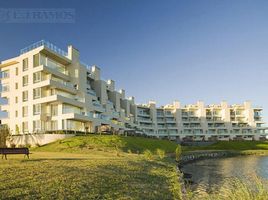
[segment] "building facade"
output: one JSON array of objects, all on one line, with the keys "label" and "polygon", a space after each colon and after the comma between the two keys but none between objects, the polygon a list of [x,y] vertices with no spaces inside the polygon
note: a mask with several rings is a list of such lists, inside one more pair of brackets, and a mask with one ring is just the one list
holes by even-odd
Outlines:
[{"label": "building facade", "polygon": [[101,80],[101,70],[96,66],[88,66],[80,61],[80,52],[71,45],[66,52],[43,40],[22,49],[19,56],[1,62],[0,66],[1,74],[1,97],[6,103],[1,106],[1,111],[6,112],[7,116],[2,119],[2,123],[8,126],[12,134],[39,133],[60,131],[103,132],[114,132],[118,133],[133,132],[159,137],[166,137],[172,139],[207,140],[212,139],[243,139],[250,140],[265,136],[265,130],[261,116],[262,108],[252,108],[250,102],[246,102],[242,105],[236,105],[228,106],[226,102],[216,105],[205,106],[203,102],[182,107],[179,102],[157,108],[155,102],[141,105],[136,105],[134,97],[126,98],[124,89],[117,91],[113,80]]}]

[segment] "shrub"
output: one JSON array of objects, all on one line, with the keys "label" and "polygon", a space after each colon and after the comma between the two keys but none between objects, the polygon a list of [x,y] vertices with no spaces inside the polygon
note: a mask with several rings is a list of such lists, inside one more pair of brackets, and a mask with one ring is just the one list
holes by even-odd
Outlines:
[{"label": "shrub", "polygon": [[151,151],[147,149],[147,150],[144,151],[144,155],[147,160],[152,160],[153,159],[153,155]]},{"label": "shrub", "polygon": [[157,149],[156,152],[156,153],[160,159],[163,159],[165,156],[165,151],[161,149]]},{"label": "shrub", "polygon": [[175,153],[177,163],[180,159],[180,155],[181,157],[182,150],[180,145],[179,144],[176,148]]}]

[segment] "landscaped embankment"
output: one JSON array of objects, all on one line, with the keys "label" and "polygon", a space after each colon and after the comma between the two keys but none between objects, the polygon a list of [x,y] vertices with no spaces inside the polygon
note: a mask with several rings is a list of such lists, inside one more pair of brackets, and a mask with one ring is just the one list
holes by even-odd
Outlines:
[{"label": "landscaped embankment", "polygon": [[168,158],[164,153],[170,153],[175,151],[177,144],[169,141],[136,137],[105,136],[99,135],[91,135],[89,136],[77,136],[58,141],[39,147],[31,148],[30,160],[24,159],[22,155],[9,156],[7,161],[3,160],[0,166],[0,197],[4,199],[164,199],[181,199],[181,190],[177,173],[176,164],[173,159]]}]

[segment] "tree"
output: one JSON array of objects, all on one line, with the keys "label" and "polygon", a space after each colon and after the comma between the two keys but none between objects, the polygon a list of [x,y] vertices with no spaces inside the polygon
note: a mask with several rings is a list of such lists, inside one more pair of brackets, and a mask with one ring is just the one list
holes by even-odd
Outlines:
[{"label": "tree", "polygon": [[1,148],[5,148],[6,146],[6,142],[8,139],[10,135],[10,132],[8,128],[9,127],[3,126],[1,127],[0,128],[0,146]]}]

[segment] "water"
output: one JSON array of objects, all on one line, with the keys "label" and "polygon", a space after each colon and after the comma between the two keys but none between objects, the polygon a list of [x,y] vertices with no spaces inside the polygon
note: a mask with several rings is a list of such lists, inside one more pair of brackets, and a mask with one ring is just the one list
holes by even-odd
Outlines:
[{"label": "water", "polygon": [[188,173],[192,174],[192,180],[195,184],[194,183],[195,188],[201,186],[207,191],[213,191],[223,183],[223,181],[229,178],[233,178],[246,179],[253,176],[258,176],[268,180],[268,156],[241,156],[237,157],[226,158],[214,159],[210,159],[202,160],[184,165],[182,170],[184,173]]}]

